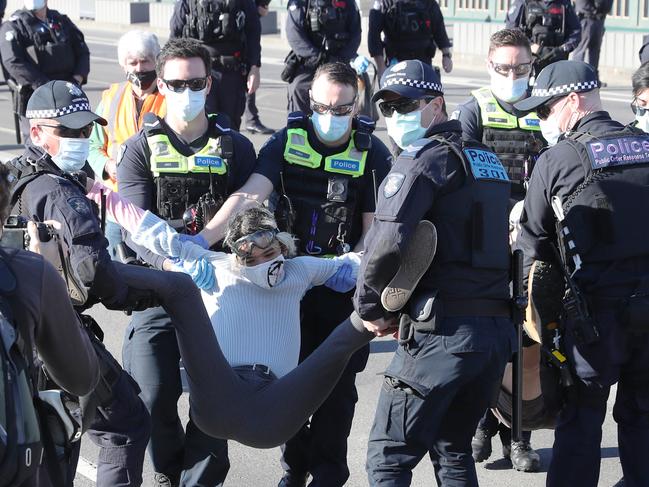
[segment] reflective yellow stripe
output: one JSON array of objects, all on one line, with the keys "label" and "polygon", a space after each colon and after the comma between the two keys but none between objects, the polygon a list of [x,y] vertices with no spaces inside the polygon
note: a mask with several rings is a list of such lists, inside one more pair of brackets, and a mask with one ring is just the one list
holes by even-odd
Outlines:
[{"label": "reflective yellow stripe", "polygon": [[146,138],[151,153],[150,160],[150,166],[154,176],[164,173],[174,173],[178,174],[195,173],[211,173],[221,175],[227,173],[227,164],[220,156],[219,138],[210,138],[205,146],[198,152],[191,156],[187,157],[178,152],[171,143],[167,134],[157,134]]},{"label": "reflective yellow stripe", "polygon": [[504,129],[511,129],[520,128],[524,130],[536,131],[540,131],[540,127],[539,120],[536,114],[532,112],[523,117],[519,118],[506,112],[499,104],[488,87],[484,87],[471,92],[476,99],[480,107],[482,123],[484,127]]}]

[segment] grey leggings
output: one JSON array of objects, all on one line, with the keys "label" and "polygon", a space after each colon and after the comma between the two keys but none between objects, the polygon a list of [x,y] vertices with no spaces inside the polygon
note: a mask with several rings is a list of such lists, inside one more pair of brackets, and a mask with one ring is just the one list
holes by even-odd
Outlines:
[{"label": "grey leggings", "polygon": [[193,421],[205,433],[218,438],[231,439],[256,448],[271,448],[282,444],[295,435],[313,412],[324,402],[339,379],[351,355],[375,336],[363,328],[360,318],[354,314],[338,326],[321,346],[287,375],[266,384],[249,383],[234,372],[221,351],[198,289],[186,274],[160,271],[129,265],[116,266],[127,285],[137,289],[148,289],[155,292],[174,323],[180,352],[187,372],[190,393],[189,398]]}]

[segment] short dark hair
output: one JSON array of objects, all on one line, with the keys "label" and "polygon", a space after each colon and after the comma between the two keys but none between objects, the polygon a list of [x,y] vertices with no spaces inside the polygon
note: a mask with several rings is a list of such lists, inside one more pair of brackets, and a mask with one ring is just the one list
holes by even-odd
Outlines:
[{"label": "short dark hair", "polygon": [[503,29],[496,32],[491,36],[490,41],[488,55],[491,55],[493,51],[498,48],[508,46],[525,48],[528,53],[532,56],[530,41],[523,32],[517,29]]},{"label": "short dark hair", "polygon": [[357,96],[358,92],[358,80],[356,72],[348,63],[338,62],[331,62],[319,66],[314,75],[313,82],[321,76],[326,76],[330,82],[342,85],[351,86],[354,91],[354,96]]},{"label": "short dark hair", "polygon": [[636,70],[632,76],[632,89],[634,97],[640,94],[645,89],[649,88],[649,62],[645,62]]},{"label": "short dark hair", "polygon": [[175,38],[169,40],[163,47],[157,56],[156,61],[156,73],[158,78],[162,79],[166,62],[171,59],[178,59],[201,58],[205,66],[206,74],[209,76],[211,72],[211,59],[210,54],[206,47],[199,41],[191,38]]},{"label": "short dark hair", "polygon": [[4,225],[5,222],[9,214],[10,210],[9,204],[11,195],[9,179],[9,169],[6,164],[0,162],[0,226]]}]

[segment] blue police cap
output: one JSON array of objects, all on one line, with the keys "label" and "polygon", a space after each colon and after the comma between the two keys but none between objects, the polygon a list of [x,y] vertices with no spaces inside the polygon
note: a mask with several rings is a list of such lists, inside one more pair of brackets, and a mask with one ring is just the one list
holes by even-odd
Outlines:
[{"label": "blue police cap", "polygon": [[416,60],[406,60],[398,63],[388,68],[381,77],[380,84],[381,89],[374,94],[372,98],[372,103],[383,98],[387,92],[395,93],[401,96],[414,99],[422,97],[432,92],[443,95],[443,88],[440,75],[439,70],[426,63]]},{"label": "blue police cap", "polygon": [[530,96],[514,104],[516,109],[525,112],[532,111],[554,99],[566,96],[573,92],[584,92],[599,88],[600,84],[594,68],[588,64],[580,61],[562,60],[549,65],[541,71],[536,80]]},{"label": "blue police cap", "polygon": [[101,125],[107,125],[107,121],[91,111],[90,103],[86,95],[80,87],[74,83],[60,80],[53,80],[37,88],[31,96],[26,107],[26,119],[52,119],[58,121],[61,125],[73,129],[80,129],[95,121]]}]

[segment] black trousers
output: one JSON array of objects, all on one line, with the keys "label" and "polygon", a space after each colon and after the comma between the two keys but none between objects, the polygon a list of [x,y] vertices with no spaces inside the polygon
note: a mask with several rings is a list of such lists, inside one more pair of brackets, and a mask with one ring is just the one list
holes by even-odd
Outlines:
[{"label": "black trousers", "polygon": [[585,17],[581,19],[581,39],[579,44],[572,54],[572,59],[577,61],[588,62],[598,73],[598,67],[602,42],[605,30],[604,25],[606,19],[588,18]]},{"label": "black trousers", "polygon": [[238,131],[240,127],[243,113],[245,109],[247,86],[247,77],[239,71],[231,71],[220,69],[212,69],[212,86],[210,91],[207,96],[206,105],[207,113],[218,113],[225,114],[230,118],[231,128]]}]

